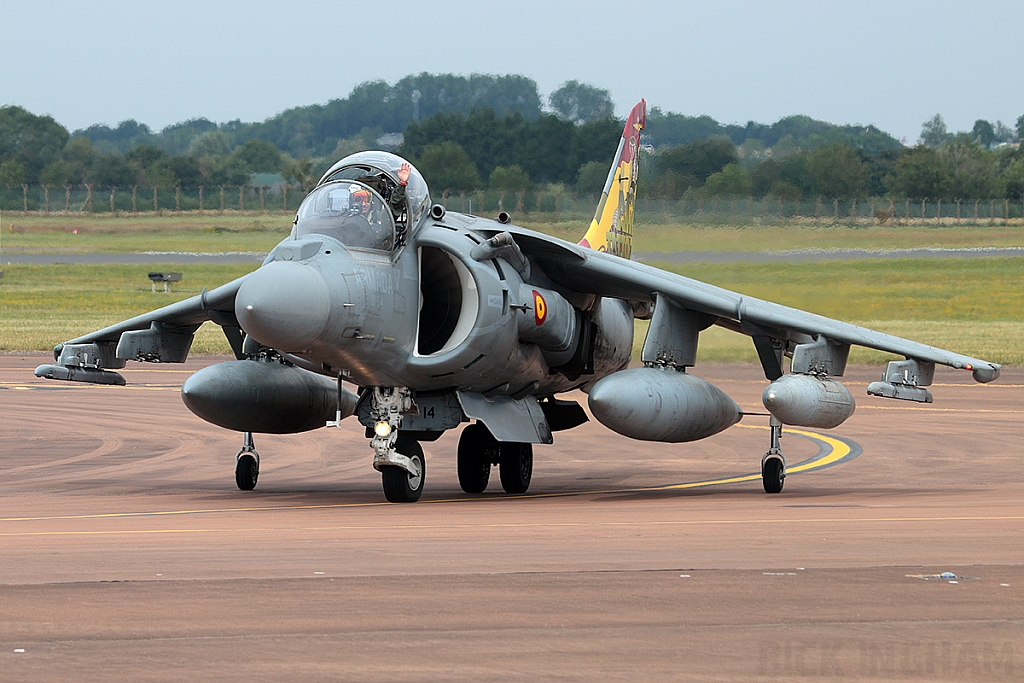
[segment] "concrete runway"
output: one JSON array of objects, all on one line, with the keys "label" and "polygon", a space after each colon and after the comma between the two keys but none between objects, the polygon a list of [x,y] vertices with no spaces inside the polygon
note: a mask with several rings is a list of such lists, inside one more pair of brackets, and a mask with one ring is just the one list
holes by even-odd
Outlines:
[{"label": "concrete runway", "polygon": [[[1008,369],[994,385],[974,385],[968,373],[937,370],[933,406],[866,397],[864,390],[881,368],[851,368],[846,382],[858,400],[858,412],[826,440],[789,433],[782,442],[791,466],[809,460],[808,471],[791,474],[779,496],[764,495],[759,481],[677,488],[754,473],[769,440],[763,416],[697,444],[671,445],[632,442],[592,422],[535,449],[535,473],[529,496],[502,495],[495,471],[486,494],[467,497],[458,487],[455,464],[458,431],[426,445],[427,479],[423,501],[413,505],[387,505],[359,425],[292,436],[256,436],[262,464],[258,489],[240,493],[233,482],[233,458],[241,437],[204,423],[185,409],[178,390],[189,373],[217,359],[195,358],[184,366],[129,364],[126,388],[37,381],[31,370],[48,356],[0,355],[0,681],[681,680],[1021,680],[1024,658],[1024,369]],[[759,410],[764,378],[755,366],[702,365],[693,370],[733,396],[747,410]],[[918,578],[950,571],[958,579]]]}]

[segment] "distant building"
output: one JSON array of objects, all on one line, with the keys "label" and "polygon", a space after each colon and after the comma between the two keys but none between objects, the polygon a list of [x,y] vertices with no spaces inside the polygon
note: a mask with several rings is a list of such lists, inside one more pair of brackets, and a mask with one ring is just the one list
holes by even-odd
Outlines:
[{"label": "distant building", "polygon": [[404,141],[404,137],[402,133],[385,133],[376,140],[377,148],[383,151],[393,151],[399,147]]}]

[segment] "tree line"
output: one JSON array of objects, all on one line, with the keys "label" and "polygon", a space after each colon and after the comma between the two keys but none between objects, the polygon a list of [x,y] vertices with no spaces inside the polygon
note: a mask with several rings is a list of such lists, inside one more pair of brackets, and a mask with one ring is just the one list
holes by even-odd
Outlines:
[{"label": "tree line", "polygon": [[467,77],[454,75],[422,73],[405,77],[392,85],[380,80],[360,83],[346,97],[334,99],[326,103],[290,108],[262,122],[244,123],[237,119],[219,125],[202,117],[171,125],[157,132],[133,120],[123,121],[114,128],[100,123],[73,133],[89,138],[100,152],[123,152],[141,143],[161,148],[170,155],[224,153],[252,139],[271,142],[282,152],[296,158],[331,156],[338,145],[354,142],[373,142],[383,135],[401,133],[410,122],[427,118],[438,112],[468,112],[475,107],[489,107],[500,113],[518,112],[528,119],[536,119],[541,113],[542,103],[535,80],[519,75],[494,76],[475,74]]},{"label": "tree line", "polygon": [[[134,121],[70,132],[51,117],[36,115],[18,106],[0,107],[0,188],[20,189],[22,185],[65,186],[194,188],[253,184],[254,174],[266,174],[308,190],[330,163],[352,152],[385,146],[416,162],[436,195],[486,189],[523,194],[543,185],[581,194],[600,193],[624,123],[613,118],[614,105],[607,90],[570,80],[548,96],[545,109],[533,80],[520,76],[463,76],[419,74],[390,85],[381,81],[359,84],[347,97],[319,105],[290,109],[261,123],[214,123],[201,118],[172,125],[157,133]],[[920,144],[908,148],[873,126],[839,126],[802,116],[786,117],[773,124],[724,125],[707,116],[691,117],[654,108],[649,111],[641,156],[641,195],[658,199],[728,196],[775,197],[782,199],[884,196],[918,199],[1019,199],[1024,191],[1024,159],[1018,143],[1024,134],[1024,115],[1015,127],[979,120],[971,131],[949,132],[939,114],[923,124]]]},{"label": "tree line", "polygon": [[[939,200],[1021,199],[1024,194],[1024,154],[1015,135],[1011,144],[995,147],[995,140],[986,141],[973,131],[946,135],[912,147],[877,145],[877,132],[865,128],[861,146],[847,128],[825,124],[799,136],[785,131],[772,148],[753,143],[750,137],[738,145],[726,135],[707,136],[685,143],[641,150],[640,196],[658,199],[717,197],[775,197],[779,199],[885,197]],[[410,123],[400,152],[416,161],[434,189],[462,192],[483,188],[522,192],[531,190],[535,182],[562,184],[578,193],[595,194],[602,189],[623,122],[605,118],[577,125],[552,114],[530,122],[517,114],[500,117],[490,110],[475,110],[468,114],[440,113],[421,123]],[[803,117],[790,117],[772,127],[776,136]],[[1024,115],[1017,124],[1024,135]],[[924,125],[923,138],[935,120]]]},{"label": "tree line", "polygon": [[840,142],[753,158],[726,138],[710,138],[666,149],[649,157],[649,181],[639,189],[642,195],[660,199],[713,197],[775,197],[785,200],[819,197],[830,198],[889,197],[919,200],[946,200],[1021,199],[1024,194],[1024,151],[1014,144],[991,149],[970,133],[959,133],[930,146],[925,144],[871,153]]},{"label": "tree line", "polygon": [[[1018,118],[1016,131],[999,122],[977,121],[971,132],[949,133],[939,115],[923,123],[920,143],[908,148],[874,126],[839,126],[802,116],[786,117],[771,125],[749,122],[744,126],[723,126],[709,117],[688,117],[651,108],[643,141],[640,195],[657,199],[748,196],[759,198],[771,196],[781,199],[883,197],[940,200],[1020,199],[1024,190],[1024,154],[1018,145],[1024,134],[1024,115]],[[409,123],[400,152],[416,160],[435,188],[465,193],[483,187],[511,191],[529,191],[535,183],[558,183],[579,193],[592,194],[601,191],[623,122],[598,117],[571,125],[563,112],[529,121],[517,114],[498,116],[491,110],[475,110],[468,113],[440,113],[420,123]]]}]

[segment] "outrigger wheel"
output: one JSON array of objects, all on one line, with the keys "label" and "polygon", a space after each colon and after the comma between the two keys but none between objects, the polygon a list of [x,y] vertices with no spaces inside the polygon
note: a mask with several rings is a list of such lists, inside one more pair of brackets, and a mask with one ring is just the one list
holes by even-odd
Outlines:
[{"label": "outrigger wheel", "polygon": [[244,491],[253,490],[257,484],[259,471],[259,456],[255,449],[252,432],[244,432],[243,437],[244,441],[242,449],[236,454],[235,477],[236,484],[239,489]]},{"label": "outrigger wheel", "polygon": [[763,457],[761,467],[764,492],[769,493],[778,493],[782,491],[786,474],[785,458],[780,446],[783,424],[773,416],[769,420],[770,428],[770,447]]},{"label": "outrigger wheel", "polygon": [[762,472],[763,486],[766,493],[780,493],[783,489],[785,477],[784,466],[782,459],[776,456],[766,458],[762,467]]}]

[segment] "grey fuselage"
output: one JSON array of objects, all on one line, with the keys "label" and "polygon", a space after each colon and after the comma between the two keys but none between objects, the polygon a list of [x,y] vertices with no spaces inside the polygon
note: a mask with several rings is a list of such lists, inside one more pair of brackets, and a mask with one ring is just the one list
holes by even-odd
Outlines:
[{"label": "grey fuselage", "polygon": [[506,226],[495,221],[448,212],[442,219],[427,219],[411,234],[408,243],[390,251],[350,249],[331,237],[317,234],[283,240],[270,254],[263,266],[244,280],[235,299],[235,313],[243,329],[261,344],[305,359],[362,386],[403,386],[422,393],[450,388],[493,395],[546,397],[578,387],[628,365],[634,335],[632,306],[618,299],[603,299],[562,290],[549,281],[537,266],[528,262],[517,248],[487,252],[488,239],[503,232]]}]

